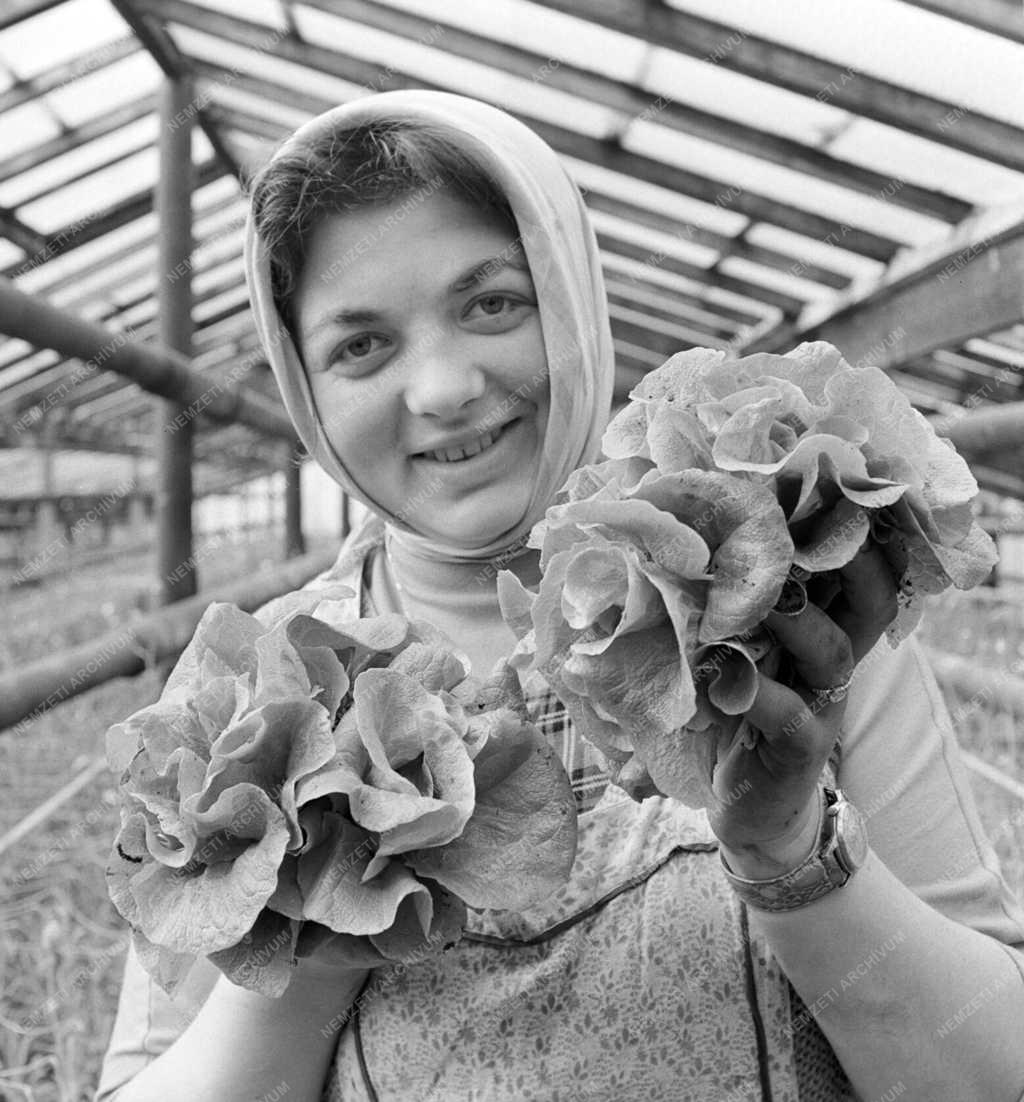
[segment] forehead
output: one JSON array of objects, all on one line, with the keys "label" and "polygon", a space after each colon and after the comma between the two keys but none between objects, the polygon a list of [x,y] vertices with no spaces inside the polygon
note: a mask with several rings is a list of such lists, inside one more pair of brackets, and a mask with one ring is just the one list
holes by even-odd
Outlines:
[{"label": "forehead", "polygon": [[385,205],[366,206],[353,211],[329,215],[319,220],[307,239],[305,257],[296,292],[302,297],[328,286],[350,289],[384,286],[407,271],[416,271],[418,277],[447,278],[461,265],[493,257],[525,267],[525,253],[514,227],[497,213],[479,208],[447,191],[422,188]]}]

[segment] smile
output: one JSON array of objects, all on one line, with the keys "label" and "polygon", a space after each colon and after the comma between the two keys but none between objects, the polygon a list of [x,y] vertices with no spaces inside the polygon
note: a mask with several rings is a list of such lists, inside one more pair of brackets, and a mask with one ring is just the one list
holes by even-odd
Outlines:
[{"label": "smile", "polygon": [[518,419],[502,425],[499,429],[485,433],[470,443],[458,448],[451,448],[422,453],[422,457],[434,461],[448,463],[456,463],[465,461],[489,449],[502,438],[510,427],[518,423]]}]

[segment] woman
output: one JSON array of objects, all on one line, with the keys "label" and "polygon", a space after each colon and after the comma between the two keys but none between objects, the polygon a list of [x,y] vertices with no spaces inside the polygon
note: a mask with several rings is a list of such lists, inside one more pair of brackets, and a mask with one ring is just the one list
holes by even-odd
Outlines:
[{"label": "woman", "polygon": [[[478,912],[457,949],[366,975],[305,961],[284,998],[272,1001],[233,987],[204,962],[172,1003],[130,958],[99,1100],[288,1098],[403,1099],[867,1099],[988,1100],[1024,1098],[1024,914],[1007,889],[977,818],[941,698],[915,644],[874,646],[893,613],[894,588],[880,556],[867,549],[848,566],[834,618],[813,607],[768,621],[799,675],[792,689],[764,677],[748,720],[764,734],[760,750],[720,764],[723,804],[709,816],[660,797],[636,804],[608,782],[542,681],[526,683],[532,717],[560,746],[581,811],[580,850],[570,883],[551,900],[522,914]],[[246,261],[255,314],[289,413],[313,457],[372,512],[319,583],[344,579],[358,591],[342,614],[400,611],[434,620],[486,671],[516,642],[499,615],[495,579],[499,568],[535,582],[538,558],[524,540],[572,469],[596,459],[612,396],[613,352],[596,242],[579,194],[546,144],[505,114],[478,102],[440,93],[399,92],[368,97],[312,120],[288,142],[255,183]],[[855,806],[866,812],[870,849],[858,853]]]}]

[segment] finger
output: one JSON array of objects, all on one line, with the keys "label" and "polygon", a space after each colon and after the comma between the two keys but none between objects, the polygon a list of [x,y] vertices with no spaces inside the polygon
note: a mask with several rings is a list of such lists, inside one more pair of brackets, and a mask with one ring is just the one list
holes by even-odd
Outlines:
[{"label": "finger", "polygon": [[829,705],[817,711],[797,692],[766,676],[761,673],[755,702],[745,715],[749,723],[760,731],[773,750],[787,769],[801,770],[822,766],[838,736],[838,724],[831,722],[828,713],[842,710],[842,705]]},{"label": "finger", "polygon": [[852,674],[855,663],[850,639],[830,615],[813,604],[809,604],[799,613],[793,616],[771,611],[764,621],[782,646],[792,655],[797,675],[811,689],[827,689],[846,683]]},{"label": "finger", "polygon": [[841,594],[829,607],[829,615],[849,636],[857,662],[870,649],[898,614],[897,588],[896,581],[882,551],[875,545],[867,541],[854,558],[839,570]]}]

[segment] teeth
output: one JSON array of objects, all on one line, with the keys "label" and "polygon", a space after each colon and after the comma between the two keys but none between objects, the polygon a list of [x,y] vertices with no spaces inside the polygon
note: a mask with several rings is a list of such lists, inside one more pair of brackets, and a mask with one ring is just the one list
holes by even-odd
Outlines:
[{"label": "teeth", "polygon": [[505,426],[493,433],[489,432],[464,447],[440,450],[424,453],[428,458],[444,462],[456,462],[473,456],[491,446],[500,435]]}]

